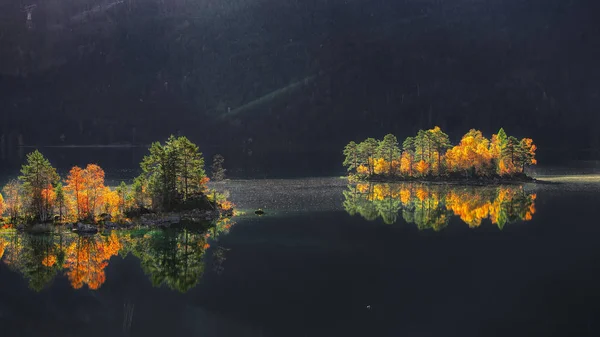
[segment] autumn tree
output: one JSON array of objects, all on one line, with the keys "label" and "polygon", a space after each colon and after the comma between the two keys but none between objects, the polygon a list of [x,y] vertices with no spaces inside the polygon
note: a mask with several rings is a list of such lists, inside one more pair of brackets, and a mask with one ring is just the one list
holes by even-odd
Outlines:
[{"label": "autumn tree", "polygon": [[535,152],[537,148],[533,143],[533,140],[529,138],[523,138],[519,143],[517,150],[517,159],[518,167],[520,167],[522,173],[524,173],[526,165],[527,166],[538,164],[535,158]]},{"label": "autumn tree", "polygon": [[399,145],[396,137],[391,134],[387,134],[384,138],[378,145],[377,152],[379,156],[385,159],[389,166],[387,173],[390,175],[396,174],[395,173],[393,162],[400,157],[400,150],[398,146]]},{"label": "autumn tree", "polygon": [[98,208],[102,206],[102,200],[105,186],[104,185],[105,173],[102,168],[95,164],[88,164],[86,168],[83,172],[84,187],[86,191],[87,195],[88,206],[87,207],[89,214],[88,214],[91,219],[94,219],[97,212]]},{"label": "autumn tree", "polygon": [[491,156],[489,148],[489,140],[484,137],[480,131],[472,129],[468,133],[464,135],[459,144],[455,146],[446,153],[446,158],[447,166],[456,171],[463,171],[468,175],[478,174],[479,175],[489,175],[491,166]]},{"label": "autumn tree", "polygon": [[27,161],[21,168],[21,175],[19,179],[22,183],[23,191],[28,198],[28,204],[24,206],[28,209],[33,220],[46,221],[51,217],[52,206],[47,197],[49,195],[48,190],[53,188],[59,180],[59,176],[48,160],[37,150],[27,155]]},{"label": "autumn tree", "polygon": [[221,181],[225,179],[225,174],[226,170],[223,165],[225,160],[223,156],[219,154],[217,154],[213,156],[213,157],[211,169],[212,175],[212,180],[215,181]]},{"label": "autumn tree", "polygon": [[88,212],[88,207],[87,196],[85,187],[84,174],[84,170],[77,166],[74,166],[70,171],[68,175],[66,180],[67,184],[65,188],[66,191],[70,192],[74,199],[75,208],[75,212],[77,219],[82,219],[86,217]]},{"label": "autumn tree", "polygon": [[407,137],[403,143],[403,151],[401,161],[401,170],[404,174],[408,174],[408,176],[413,176],[413,168],[415,152],[414,139],[413,137]]},{"label": "autumn tree", "polygon": [[1,222],[1,218],[4,213],[4,199],[1,193],[0,194],[0,220]]}]

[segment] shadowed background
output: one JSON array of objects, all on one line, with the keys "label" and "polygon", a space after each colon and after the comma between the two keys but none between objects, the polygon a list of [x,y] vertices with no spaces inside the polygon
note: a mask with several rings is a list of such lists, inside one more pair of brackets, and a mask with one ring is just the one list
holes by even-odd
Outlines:
[{"label": "shadowed background", "polygon": [[[488,137],[501,126],[516,137],[532,137],[539,147],[538,161],[546,165],[572,165],[573,160],[588,168],[598,167],[600,144],[599,84],[600,26],[594,18],[600,6],[592,0],[397,0],[320,0],[197,0],[84,0],[0,0],[0,131],[3,169],[20,165],[17,146],[146,144],[174,133],[189,136],[208,155],[222,153],[233,176],[329,175],[342,173],[341,149],[346,142],[392,132],[402,139],[419,129],[440,125],[455,142],[471,128],[481,129]],[[35,4],[29,22],[24,7]],[[114,165],[135,168],[135,159],[132,164],[120,162]],[[48,149],[50,160],[61,160]]]}]

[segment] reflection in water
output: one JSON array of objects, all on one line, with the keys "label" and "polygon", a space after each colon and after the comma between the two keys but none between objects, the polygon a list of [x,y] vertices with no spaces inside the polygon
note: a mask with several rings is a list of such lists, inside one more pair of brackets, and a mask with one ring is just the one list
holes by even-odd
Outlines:
[{"label": "reflection in water", "polygon": [[439,230],[447,226],[450,217],[457,216],[472,228],[480,226],[484,219],[488,219],[501,229],[508,223],[531,220],[535,210],[535,201],[536,195],[526,192],[522,186],[503,186],[495,187],[434,185],[415,183],[389,184],[363,183],[349,186],[344,193],[345,200],[343,205],[346,211],[351,215],[359,214],[371,222],[380,216],[387,225],[397,222],[400,212],[405,222],[416,224],[419,229],[430,229]]},{"label": "reflection in water", "polygon": [[[0,259],[12,269],[22,274],[32,289],[39,291],[46,287],[61,272],[65,275],[74,289],[81,289],[84,285],[93,290],[99,289],[106,280],[105,269],[112,258],[118,255],[124,258],[130,253],[139,259],[142,268],[154,286],[164,285],[172,289],[185,292],[194,287],[199,281],[204,271],[204,254],[210,247],[209,242],[217,240],[220,235],[228,233],[233,223],[231,219],[226,218],[218,221],[209,230],[177,229],[142,229],[113,231],[101,234],[82,236],[66,231],[58,231],[52,234],[42,235],[31,235],[10,229],[0,229]],[[225,250],[216,246],[215,270],[221,270]]]}]

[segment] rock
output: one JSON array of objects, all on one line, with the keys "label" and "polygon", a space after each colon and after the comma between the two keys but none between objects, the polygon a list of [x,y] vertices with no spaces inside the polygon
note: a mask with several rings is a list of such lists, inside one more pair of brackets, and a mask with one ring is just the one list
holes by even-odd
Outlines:
[{"label": "rock", "polygon": [[120,226],[116,223],[109,221],[107,221],[104,225],[105,228],[108,229],[118,229]]},{"label": "rock", "polygon": [[103,214],[99,214],[101,215],[99,216],[102,221],[110,221],[112,220],[112,216],[111,215],[106,213],[101,213]]},{"label": "rock", "polygon": [[266,213],[261,209],[259,209],[255,211],[255,214],[258,215],[263,215]]},{"label": "rock", "polygon": [[98,230],[97,227],[89,224],[79,223],[77,223],[77,231],[83,233],[97,233]]}]

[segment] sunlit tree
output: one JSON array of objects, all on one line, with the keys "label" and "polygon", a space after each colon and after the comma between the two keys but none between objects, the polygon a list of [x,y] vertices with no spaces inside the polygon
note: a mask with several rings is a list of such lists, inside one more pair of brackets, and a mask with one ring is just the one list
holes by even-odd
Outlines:
[{"label": "sunlit tree", "polygon": [[22,204],[21,197],[22,189],[21,185],[19,181],[12,179],[8,184],[3,187],[4,201],[4,205],[5,211],[13,222],[17,221],[21,214]]},{"label": "sunlit tree", "polygon": [[396,137],[391,134],[387,134],[379,144],[377,150],[378,157],[382,158],[386,161],[388,166],[386,174],[392,175],[396,174],[396,168],[394,164],[395,160],[397,162],[401,154],[398,142]]},{"label": "sunlit tree", "polygon": [[442,171],[442,157],[447,149],[451,148],[451,144],[448,135],[442,131],[440,127],[436,126],[434,128],[427,131],[430,136],[431,141],[433,146],[433,153],[435,157],[436,161],[434,166],[437,174],[440,174]]},{"label": "sunlit tree", "polygon": [[378,141],[373,138],[368,138],[359,144],[358,145],[358,150],[359,158],[360,162],[365,164],[368,170],[368,173],[371,177],[374,173],[374,160],[377,150],[378,145]]},{"label": "sunlit tree", "polygon": [[207,181],[204,169],[204,160],[197,146],[184,137],[176,138],[172,135],[163,145],[157,142],[152,144],[149,150],[149,154],[145,156],[141,164],[142,174],[139,181],[144,183],[147,187],[152,200],[153,208],[172,209],[176,204],[186,200],[189,196],[203,192]]},{"label": "sunlit tree", "polygon": [[1,220],[3,213],[4,215],[4,199],[1,193],[0,194],[0,223],[2,219]]},{"label": "sunlit tree", "polygon": [[350,141],[345,147],[343,151],[344,156],[345,156],[343,164],[349,172],[355,171],[362,162],[359,161],[359,156],[358,145],[354,141]]},{"label": "sunlit tree", "polygon": [[67,207],[66,206],[67,202],[65,192],[62,183],[58,182],[56,186],[55,191],[55,199],[56,207],[58,210],[59,221],[63,221],[67,211]]},{"label": "sunlit tree", "polygon": [[21,167],[21,175],[18,179],[22,182],[23,192],[27,198],[28,204],[24,205],[29,215],[33,220],[46,221],[52,216],[51,210],[51,206],[48,199],[43,196],[44,191],[48,192],[60,180],[56,170],[44,156],[37,150],[27,155],[26,163]]},{"label": "sunlit tree", "polygon": [[75,209],[76,218],[80,220],[88,216],[88,200],[85,185],[84,174],[84,170],[77,166],[74,166],[70,171],[67,177],[66,182],[65,190],[69,192],[74,199],[72,204]]}]

